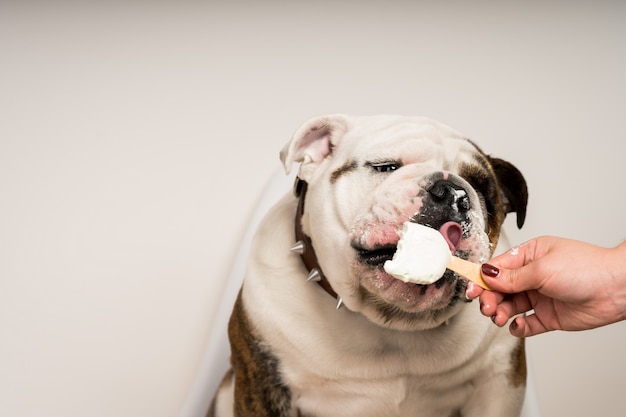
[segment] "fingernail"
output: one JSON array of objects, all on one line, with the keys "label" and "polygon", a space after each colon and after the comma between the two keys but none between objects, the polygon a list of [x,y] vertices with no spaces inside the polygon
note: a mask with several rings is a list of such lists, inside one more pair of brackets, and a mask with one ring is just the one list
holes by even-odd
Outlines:
[{"label": "fingernail", "polygon": [[495,314],[490,317],[490,318],[493,323],[496,324],[496,316]]},{"label": "fingernail", "polygon": [[481,266],[482,273],[487,276],[490,277],[494,278],[498,276],[499,272],[500,272],[498,268],[492,265],[485,263]]},{"label": "fingernail", "polygon": [[517,319],[514,319],[511,323],[510,327],[513,331],[517,329],[518,327]]}]

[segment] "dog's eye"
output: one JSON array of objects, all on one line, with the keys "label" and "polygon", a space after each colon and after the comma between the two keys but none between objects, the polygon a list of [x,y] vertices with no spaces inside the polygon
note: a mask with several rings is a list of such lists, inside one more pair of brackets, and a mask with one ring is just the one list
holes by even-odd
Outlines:
[{"label": "dog's eye", "polygon": [[395,161],[387,161],[383,162],[376,162],[368,163],[369,166],[376,171],[380,173],[387,173],[392,172],[396,170],[401,167],[401,164]]}]

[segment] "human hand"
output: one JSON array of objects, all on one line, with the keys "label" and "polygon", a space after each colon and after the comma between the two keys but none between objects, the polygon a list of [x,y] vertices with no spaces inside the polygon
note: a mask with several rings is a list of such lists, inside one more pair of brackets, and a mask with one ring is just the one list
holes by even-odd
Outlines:
[{"label": "human hand", "polygon": [[481,312],[492,319],[495,324],[502,327],[513,317],[522,313],[529,314],[517,317],[511,322],[510,331],[515,336],[526,337],[554,330],[586,330],[619,321],[626,317],[626,242],[615,248],[609,249],[574,240],[544,236],[529,241],[483,264],[482,275],[493,291],[484,290],[473,284],[468,285],[467,297],[471,299],[479,297]]}]

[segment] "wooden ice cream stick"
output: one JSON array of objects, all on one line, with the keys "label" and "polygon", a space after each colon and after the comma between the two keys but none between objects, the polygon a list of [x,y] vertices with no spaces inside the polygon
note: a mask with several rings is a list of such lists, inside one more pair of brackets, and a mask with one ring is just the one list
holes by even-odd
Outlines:
[{"label": "wooden ice cream stick", "polygon": [[461,275],[485,289],[490,290],[490,288],[487,283],[483,279],[481,273],[481,265],[459,258],[455,256],[451,256],[450,260],[447,265],[447,268]]}]

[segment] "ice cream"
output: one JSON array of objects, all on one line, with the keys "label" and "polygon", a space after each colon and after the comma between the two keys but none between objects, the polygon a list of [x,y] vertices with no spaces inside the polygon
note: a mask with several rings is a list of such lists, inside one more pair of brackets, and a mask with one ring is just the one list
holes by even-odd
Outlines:
[{"label": "ice cream", "polygon": [[425,285],[433,283],[442,277],[451,258],[450,247],[445,239],[438,230],[419,224],[411,222],[405,222],[403,228],[400,232],[400,240],[397,244],[397,249],[392,259],[384,262],[384,270],[389,274],[402,281]]}]

